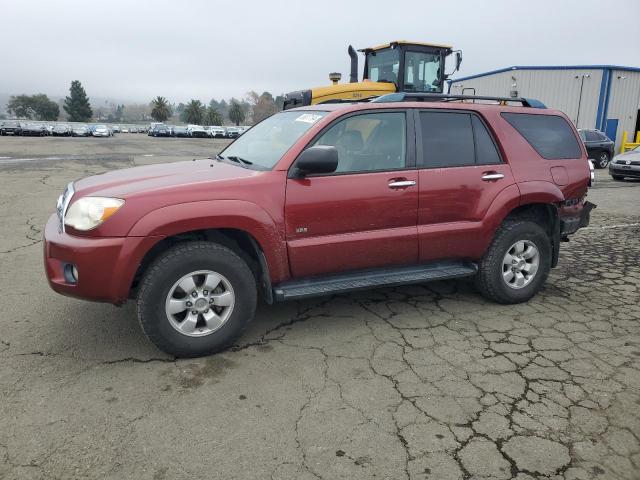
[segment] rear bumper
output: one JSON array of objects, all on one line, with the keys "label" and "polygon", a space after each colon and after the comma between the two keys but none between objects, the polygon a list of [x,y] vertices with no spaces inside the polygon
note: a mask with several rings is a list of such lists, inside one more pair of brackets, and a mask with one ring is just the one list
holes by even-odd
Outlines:
[{"label": "rear bumper", "polygon": [[[162,237],[123,237],[93,238],[74,236],[58,231],[56,215],[52,215],[47,222],[44,232],[44,260],[45,270],[49,284],[53,290],[60,294],[88,300],[112,303],[118,305],[123,303],[127,300],[135,274],[145,253]],[[64,273],[68,265],[76,266],[78,277],[75,283]]]},{"label": "rear bumper", "polygon": [[590,221],[590,212],[597,206],[594,204],[585,200],[585,202],[579,204],[574,208],[564,206],[560,213],[560,236],[565,237],[576,232],[579,229],[588,226]]}]

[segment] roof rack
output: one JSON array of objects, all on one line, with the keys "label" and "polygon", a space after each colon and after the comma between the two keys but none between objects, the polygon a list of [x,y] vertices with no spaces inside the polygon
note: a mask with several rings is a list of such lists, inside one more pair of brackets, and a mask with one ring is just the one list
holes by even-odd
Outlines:
[{"label": "roof rack", "polygon": [[373,103],[388,103],[408,101],[425,101],[423,102],[434,101],[441,102],[471,100],[474,104],[476,100],[496,102],[500,104],[515,103],[520,103],[523,107],[538,108],[545,109],[546,107],[543,103],[538,100],[520,97],[500,97],[472,95],[459,95],[432,93],[426,93],[398,92],[380,96],[370,101]]}]

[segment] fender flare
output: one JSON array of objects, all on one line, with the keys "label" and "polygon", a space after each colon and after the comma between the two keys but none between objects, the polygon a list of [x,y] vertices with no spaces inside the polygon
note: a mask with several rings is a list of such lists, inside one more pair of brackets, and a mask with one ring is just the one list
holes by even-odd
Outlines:
[{"label": "fender flare", "polygon": [[134,224],[127,236],[140,237],[147,237],[152,236],[162,238],[197,230],[220,229],[226,228],[239,230],[247,233],[253,238],[264,253],[272,282],[279,282],[289,277],[288,261],[286,245],[279,233],[282,230],[268,213],[256,204],[241,200],[212,200],[183,203],[166,206],[152,211],[148,213]]},{"label": "fender flare", "polygon": [[556,204],[565,200],[565,198],[559,187],[553,183],[546,181],[529,181],[518,183],[518,187],[520,191],[520,204],[524,205],[536,203],[549,204]]}]

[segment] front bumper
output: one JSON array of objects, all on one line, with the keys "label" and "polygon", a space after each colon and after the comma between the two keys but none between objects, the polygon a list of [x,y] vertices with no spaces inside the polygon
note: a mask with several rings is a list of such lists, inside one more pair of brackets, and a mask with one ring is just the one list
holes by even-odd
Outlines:
[{"label": "front bumper", "polygon": [[[45,270],[49,284],[53,290],[60,294],[88,300],[112,303],[118,305],[124,303],[128,298],[135,275],[144,255],[161,237],[112,237],[102,238],[82,237],[58,232],[58,217],[54,213],[47,222],[44,231],[44,260]],[[67,265],[75,266],[78,273],[77,281],[73,282],[65,272]]]},{"label": "front bumper", "polygon": [[609,166],[609,174],[617,176],[640,177],[640,165],[628,165],[624,164],[610,163]]}]

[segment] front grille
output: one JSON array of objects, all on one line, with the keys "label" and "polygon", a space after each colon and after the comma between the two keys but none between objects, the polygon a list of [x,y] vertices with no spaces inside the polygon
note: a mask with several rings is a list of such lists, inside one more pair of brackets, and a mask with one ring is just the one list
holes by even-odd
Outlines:
[{"label": "front grille", "polygon": [[618,165],[627,165],[640,166],[640,161],[636,160],[631,161],[628,163],[627,164],[627,160],[621,159],[619,159],[614,162],[614,163]]},{"label": "front grille", "polygon": [[66,212],[68,208],[70,202],[75,192],[72,181],[67,186],[62,194],[58,199],[56,209],[58,220],[58,229],[59,233],[63,233],[65,231],[65,227],[64,223]]}]

